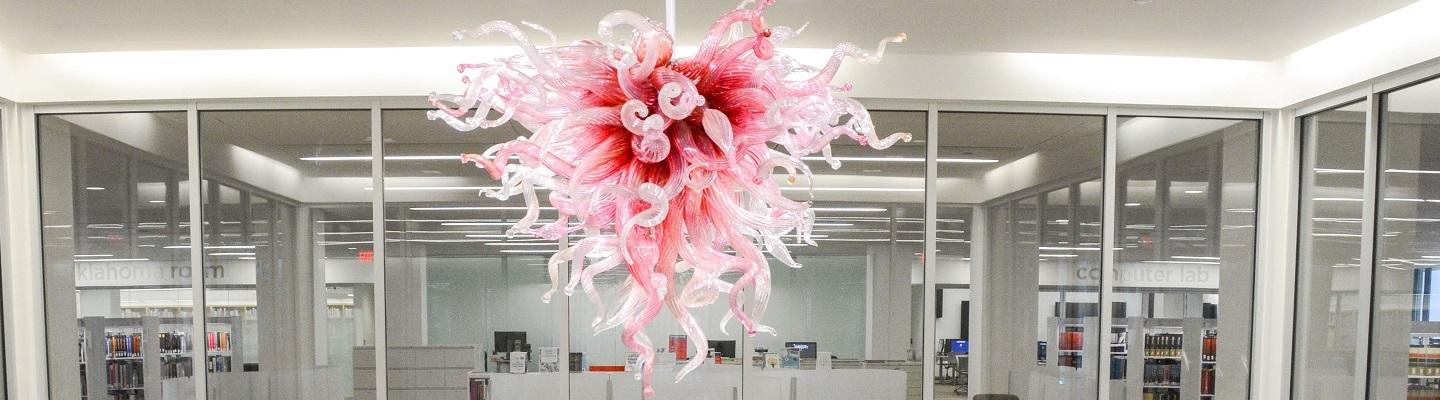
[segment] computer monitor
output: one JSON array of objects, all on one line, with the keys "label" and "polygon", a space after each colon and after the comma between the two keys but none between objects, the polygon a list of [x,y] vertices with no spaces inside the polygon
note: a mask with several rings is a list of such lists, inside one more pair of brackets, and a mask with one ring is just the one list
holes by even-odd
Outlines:
[{"label": "computer monitor", "polygon": [[801,358],[806,359],[812,359],[817,358],[818,347],[816,342],[785,342],[784,344],[785,348],[800,348]]},{"label": "computer monitor", "polygon": [[729,358],[736,358],[736,341],[732,340],[708,340],[708,347],[719,353],[722,357]]},{"label": "computer monitor", "polygon": [[945,339],[943,342],[943,348],[941,352],[959,354],[968,354],[969,350],[968,341],[960,339]]},{"label": "computer monitor", "polygon": [[505,331],[497,331],[494,333],[495,343],[495,353],[500,354],[521,351],[527,351],[527,343],[526,332]]}]

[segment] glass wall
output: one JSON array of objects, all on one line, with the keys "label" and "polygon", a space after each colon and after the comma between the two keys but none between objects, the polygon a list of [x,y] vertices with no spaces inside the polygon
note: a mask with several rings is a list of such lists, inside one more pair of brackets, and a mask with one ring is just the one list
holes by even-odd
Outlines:
[{"label": "glass wall", "polygon": [[1118,118],[1116,255],[1114,328],[1111,337],[1111,359],[1112,399],[1143,399],[1245,398],[1248,394],[1255,255],[1255,213],[1257,201],[1259,121],[1141,117]]},{"label": "glass wall", "polygon": [[[817,154],[803,159],[815,174],[813,191],[806,189],[803,179],[794,185],[780,184],[789,200],[812,201],[815,214],[814,247],[795,241],[786,244],[800,267],[792,268],[772,258],[773,293],[762,323],[775,328],[777,335],[762,334],[745,340],[746,395],[760,395],[770,390],[792,386],[799,400],[921,398],[922,362],[924,299],[923,271],[925,195],[926,112],[913,111],[871,111],[876,133],[911,132],[913,139],[880,152],[843,137],[832,144],[832,155],[840,162],[835,169]],[[762,363],[770,354],[783,357],[788,349],[800,349],[799,375]],[[824,372],[828,368],[842,372]]]},{"label": "glass wall", "polygon": [[[1099,319],[1100,250],[1104,116],[973,113],[940,113],[938,175],[940,214],[949,214],[947,223],[937,222],[937,288],[942,289],[942,305],[951,303],[951,294],[983,304],[975,314],[966,303],[958,309],[969,317],[961,332],[953,331],[953,305],[937,310],[937,398],[957,398],[976,389],[980,393],[1010,393],[1025,398],[1095,399],[1097,392],[1101,337]],[[971,354],[985,353],[981,363],[970,363]],[[984,204],[976,213],[961,204]],[[980,257],[970,257],[977,248],[984,250]],[[973,338],[980,348],[968,348]],[[971,293],[984,293],[978,300]],[[966,223],[981,217],[983,222]]]},{"label": "glass wall", "polygon": [[1366,303],[1361,297],[1361,282],[1370,269],[1361,263],[1364,185],[1366,166],[1366,111],[1369,102],[1362,102],[1304,117],[1302,121],[1302,159],[1296,293],[1293,388],[1293,399],[1354,399],[1363,386],[1363,373],[1358,373],[1364,350],[1357,335],[1361,333],[1358,320]]},{"label": "glass wall", "polygon": [[[474,378],[491,378],[493,394],[528,398],[641,397],[632,353],[621,343],[619,329],[593,330],[610,316],[580,293],[541,300],[553,286],[569,283],[570,264],[549,272],[547,262],[561,245],[507,230],[525,215],[526,198],[485,196],[498,185],[486,171],[460,162],[462,153],[480,153],[525,131],[515,124],[464,134],[427,118],[425,109],[198,111],[199,182],[188,182],[186,112],[52,115],[39,117],[48,309],[76,311],[49,314],[54,394],[67,400],[101,392],[120,398],[195,398],[193,373],[206,373],[209,397],[372,399],[382,377],[390,399],[466,398]],[[685,330],[666,310],[643,332],[661,352],[655,377],[656,399],[920,399],[926,378],[939,399],[1005,392],[1025,398],[1097,399],[1103,383],[1113,399],[1244,397],[1248,389],[1259,122],[1254,121],[1139,117],[1118,119],[1116,226],[1104,227],[1105,116],[943,112],[932,135],[924,111],[874,111],[877,133],[911,132],[915,139],[880,152],[842,138],[830,148],[838,168],[818,154],[803,159],[814,173],[813,182],[779,176],[786,198],[813,204],[816,246],[785,238],[798,268],[770,258],[771,299],[761,321],[776,332],[746,338],[734,320],[724,329],[729,296],[687,311],[701,322],[706,337]],[[205,331],[191,333],[191,193],[197,198]],[[934,271],[925,271],[926,149],[932,139],[938,147]],[[607,300],[623,290],[630,275],[618,268],[595,277],[596,291]],[[1101,242],[1107,228],[1116,231],[1115,271],[1107,271]],[[692,358],[708,364],[679,383],[673,375]],[[544,198],[535,223],[550,224],[558,216]],[[384,248],[375,244],[376,211],[382,214]],[[1102,278],[1115,281],[1115,294],[1101,297]],[[740,302],[748,313],[761,311],[748,294]],[[922,333],[926,317],[935,321],[934,337]],[[926,362],[936,365],[934,377],[922,376]],[[386,354],[375,353],[383,332]]]},{"label": "glass wall", "polygon": [[[936,308],[929,317],[935,319],[935,336],[930,339],[936,341],[934,388],[935,399],[960,399],[969,393],[969,346],[974,329],[970,316],[975,304],[971,282],[971,270],[974,264],[972,246],[975,207],[959,203],[941,203],[937,205],[935,271],[935,300]],[[941,196],[942,200],[955,198],[948,196]],[[941,169],[942,177],[946,171]],[[941,193],[946,193],[942,186]]]},{"label": "glass wall", "polygon": [[1429,81],[1384,95],[1380,117],[1380,169],[1376,224],[1377,242],[1370,357],[1370,399],[1440,399],[1440,292],[1440,269],[1440,178],[1440,158],[1431,150],[1440,144],[1440,81]]},{"label": "glass wall", "polygon": [[[497,189],[499,185],[485,170],[460,162],[460,153],[482,153],[495,144],[512,139],[524,128],[514,124],[472,132],[458,132],[443,123],[426,119],[426,110],[389,110],[382,113],[385,203],[385,319],[388,350],[388,399],[468,398],[466,375],[472,371],[508,372],[523,369],[531,380],[512,395],[529,399],[564,399],[569,357],[563,354],[565,302],[562,293],[547,304],[541,298],[551,287],[546,263],[559,244],[523,234],[507,235],[508,228],[525,215],[525,201],[518,196],[505,200],[482,196],[480,191]],[[542,206],[537,224],[552,223],[556,216],[553,208]]]},{"label": "glass wall", "polygon": [[[358,346],[373,346],[373,252],[370,237],[370,112],[361,111],[206,111],[199,114],[200,149],[202,164],[202,213],[206,326],[205,338],[207,382],[211,396],[224,398],[262,396],[276,398],[343,399],[356,397],[357,388],[373,387],[373,380],[359,379],[369,359]],[[350,158],[332,162],[333,154]]]},{"label": "glass wall", "polygon": [[48,115],[38,116],[40,195],[49,354],[50,393],[53,399],[155,399],[180,396],[193,391],[191,354],[203,340],[192,329],[192,297],[187,179],[186,119],[184,112]]}]

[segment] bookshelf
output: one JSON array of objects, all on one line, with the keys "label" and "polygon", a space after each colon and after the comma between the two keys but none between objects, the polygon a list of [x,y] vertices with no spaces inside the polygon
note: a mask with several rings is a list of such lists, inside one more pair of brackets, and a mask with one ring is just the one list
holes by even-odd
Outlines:
[{"label": "bookshelf", "polygon": [[[1116,399],[1135,400],[1209,400],[1214,398],[1218,341],[1219,336],[1215,320],[1199,318],[1169,319],[1132,317],[1114,320],[1114,327],[1125,327],[1123,335],[1128,345],[1124,349],[1123,361],[1112,360],[1112,397]],[[1115,372],[1115,368],[1124,368],[1124,374]]]},{"label": "bookshelf", "polygon": [[78,344],[82,385],[82,398],[89,400],[137,400],[162,398],[160,382],[165,379],[190,377],[193,349],[203,345],[207,354],[208,370],[212,372],[228,372],[240,344],[234,332],[245,323],[240,317],[216,317],[208,319],[206,339],[200,340],[190,334],[191,324],[187,318],[143,316],[122,318],[88,317],[79,319]]},{"label": "bookshelf", "polygon": [[1050,317],[1047,322],[1049,334],[1047,338],[1044,358],[1037,360],[1037,365],[1090,371],[1094,371],[1095,363],[1093,356],[1099,352],[1090,352],[1091,357],[1086,357],[1088,341],[1087,334],[1099,331],[1099,319],[1094,317],[1080,318],[1066,318]]},{"label": "bookshelf", "polygon": [[1419,400],[1440,400],[1440,322],[1417,321],[1412,324],[1408,354],[1407,373],[1407,398]]}]

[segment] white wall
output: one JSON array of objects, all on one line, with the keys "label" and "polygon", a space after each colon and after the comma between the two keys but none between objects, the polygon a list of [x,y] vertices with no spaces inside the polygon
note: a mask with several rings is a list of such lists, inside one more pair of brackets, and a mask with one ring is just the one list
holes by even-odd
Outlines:
[{"label": "white wall", "polygon": [[17,94],[16,83],[18,79],[16,78],[17,70],[16,64],[21,55],[3,43],[0,43],[0,99],[13,99]]}]

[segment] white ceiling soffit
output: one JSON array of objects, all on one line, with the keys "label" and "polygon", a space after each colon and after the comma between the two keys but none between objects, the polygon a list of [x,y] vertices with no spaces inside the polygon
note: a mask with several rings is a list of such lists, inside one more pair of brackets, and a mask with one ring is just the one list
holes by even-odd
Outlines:
[{"label": "white ceiling soffit", "polygon": [[[1279,108],[1440,56],[1440,0],[1382,0],[1272,1],[1268,2],[1155,0],[1144,6],[1129,0],[1077,0],[1062,6],[1011,8],[1010,1],[987,0],[959,6],[927,2],[866,11],[875,2],[781,0],[766,19],[774,24],[812,22],[806,36],[787,52],[811,63],[822,63],[834,41],[851,40],[865,42],[906,29],[913,40],[877,66],[848,64],[836,80],[855,84],[857,97],[901,99],[1131,104],[1258,108]],[[513,46],[316,48],[272,49],[285,46],[396,46],[417,44],[402,38],[441,34],[435,46],[448,45],[449,26],[470,26],[495,18],[542,21],[566,38],[589,36],[601,14],[626,3],[565,3],[566,13],[553,12],[558,3],[536,2],[503,7],[472,6],[462,13],[428,0],[400,7],[371,1],[319,9],[311,3],[281,4],[151,1],[92,5],[81,12],[47,2],[0,1],[0,41],[24,52],[17,54],[0,45],[0,71],[13,70],[10,83],[0,83],[0,96],[23,102],[105,101],[269,97],[404,96],[460,90],[452,66],[515,53]],[[682,28],[681,43],[692,43],[703,23],[730,6],[681,1]],[[270,47],[255,50],[135,51],[45,54],[52,51]],[[626,7],[659,16],[659,1]],[[1076,3],[1108,12],[1108,16],[1074,10]],[[1087,20],[1111,21],[1092,27],[1080,23]],[[1233,32],[1248,32],[1243,39],[1230,39]],[[939,18],[951,18],[955,23],[933,23]],[[373,34],[393,41],[363,39]],[[1066,11],[1068,20],[1047,7]],[[985,36],[998,30],[1009,36]],[[1168,12],[1189,13],[1179,19]]]},{"label": "white ceiling soffit", "polygon": [[[907,32],[912,40],[895,51],[909,53],[999,52],[1133,55],[1270,61],[1409,4],[1416,0],[1153,0],[1143,5],[1131,0],[1075,0],[1042,2],[1005,0],[929,1],[815,0],[780,0],[766,12],[770,24],[798,27],[808,22],[811,27],[791,44],[800,47],[830,47],[841,41],[869,44],[898,32]],[[664,0],[549,1],[515,0],[450,1],[440,0],[391,1],[387,0],[329,1],[236,0],[232,1],[156,0],[89,2],[0,0],[0,41],[30,54],[115,51],[448,46],[452,29],[471,28],[489,20],[532,21],[556,31],[562,42],[594,36],[597,23],[607,12],[620,9],[632,10],[657,20],[664,20]],[[677,3],[680,43],[697,43],[716,18],[737,5],[739,1],[682,0]],[[500,37],[481,44],[503,44]]]}]

